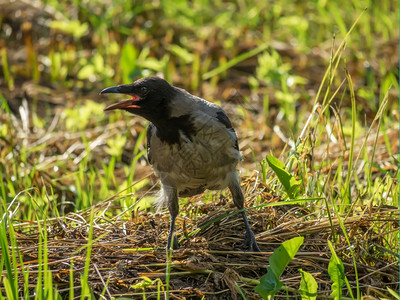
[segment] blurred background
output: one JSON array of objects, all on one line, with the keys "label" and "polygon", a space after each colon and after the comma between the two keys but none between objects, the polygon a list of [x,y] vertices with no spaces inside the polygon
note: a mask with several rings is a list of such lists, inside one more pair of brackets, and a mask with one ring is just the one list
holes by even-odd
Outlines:
[{"label": "blurred background", "polygon": [[[143,76],[158,75],[194,94],[221,105],[227,112],[237,131],[244,160],[240,167],[244,176],[260,170],[266,154],[285,157],[289,148],[305,156],[295,145],[312,111],[341,121],[340,133],[345,137],[351,130],[350,89],[346,80],[346,70],[351,77],[357,106],[356,133],[361,137],[373,121],[386,95],[388,102],[382,114],[381,131],[396,129],[399,117],[398,108],[399,24],[398,1],[267,1],[263,0],[215,1],[203,0],[125,1],[50,0],[46,1],[0,0],[0,6],[0,113],[0,140],[1,196],[9,202],[21,191],[35,187],[39,195],[47,192],[47,197],[38,197],[36,205],[53,200],[62,204],[58,209],[70,211],[87,207],[94,202],[101,201],[151,173],[145,158],[144,130],[146,121],[123,112],[103,113],[104,106],[122,99],[98,96],[99,91],[108,86],[131,82]],[[18,199],[27,204],[20,216],[31,220],[36,207],[31,205],[26,194]],[[326,133],[336,128],[325,128],[316,134],[316,146],[329,140]],[[146,177],[136,188],[148,187],[155,181]],[[316,101],[325,103],[330,100],[328,109],[317,111]],[[399,138],[392,132],[384,141],[391,153],[391,137]],[[323,152],[311,154],[321,162],[325,159]]]}]

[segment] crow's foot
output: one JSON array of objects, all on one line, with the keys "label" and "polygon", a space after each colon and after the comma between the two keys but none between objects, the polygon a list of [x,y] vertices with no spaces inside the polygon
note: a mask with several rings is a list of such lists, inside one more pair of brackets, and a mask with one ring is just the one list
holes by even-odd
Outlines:
[{"label": "crow's foot", "polygon": [[246,234],[244,240],[241,244],[237,245],[237,247],[249,252],[260,252],[260,250],[259,248],[256,240],[253,231],[249,230],[245,232],[247,233]]}]

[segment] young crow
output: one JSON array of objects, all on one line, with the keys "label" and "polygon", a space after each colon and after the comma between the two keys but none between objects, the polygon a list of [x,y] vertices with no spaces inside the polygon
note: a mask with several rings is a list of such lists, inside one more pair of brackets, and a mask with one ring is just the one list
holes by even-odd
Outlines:
[{"label": "young crow", "polygon": [[[157,204],[159,207],[167,206],[171,215],[170,228],[167,245],[167,249],[178,248],[178,243],[173,236],[175,221],[179,211],[178,196],[187,197],[201,193],[207,189],[218,190],[228,187],[232,194],[233,200],[238,209],[244,209],[244,197],[241,190],[237,173],[236,167],[241,158],[236,135],[230,121],[221,107],[193,95],[182,89],[173,86],[163,79],[158,77],[147,77],[138,80],[131,84],[115,86],[102,90],[100,94],[111,93],[117,93],[131,95],[130,99],[108,106],[105,111],[121,109],[143,117],[151,122],[147,130],[147,148],[149,161],[162,184],[161,197]],[[245,212],[243,210],[242,214],[246,229],[245,240],[239,247],[251,251],[260,251],[253,232],[251,229]]]}]

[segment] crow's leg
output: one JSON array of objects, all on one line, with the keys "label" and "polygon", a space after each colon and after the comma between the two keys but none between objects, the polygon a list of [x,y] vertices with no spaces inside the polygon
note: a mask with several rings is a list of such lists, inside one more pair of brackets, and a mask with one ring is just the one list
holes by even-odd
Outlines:
[{"label": "crow's leg", "polygon": [[171,249],[171,241],[172,243],[172,249],[179,249],[179,247],[177,239],[175,235],[174,236],[175,221],[177,216],[179,212],[179,205],[177,192],[176,188],[167,186],[163,186],[164,197],[167,197],[167,201],[168,207],[170,214],[171,219],[170,222],[170,226],[167,245],[167,250]]},{"label": "crow's leg", "polygon": [[[244,240],[242,244],[238,245],[239,248],[245,249],[250,252],[255,251],[260,252],[254,233],[251,229],[248,221],[247,216],[245,211],[242,211],[242,215],[246,228],[246,232]],[[244,209],[244,197],[237,177],[235,173],[235,175],[228,186],[232,194],[233,199],[234,203],[238,209]]]}]

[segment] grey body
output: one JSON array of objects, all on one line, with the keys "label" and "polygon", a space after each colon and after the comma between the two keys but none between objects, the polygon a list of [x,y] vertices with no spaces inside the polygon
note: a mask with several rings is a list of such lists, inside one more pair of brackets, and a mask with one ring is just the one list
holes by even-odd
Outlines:
[{"label": "grey body", "polygon": [[[236,135],[229,122],[221,123],[221,116],[225,116],[223,110],[218,106],[181,90],[179,94],[171,101],[170,106],[176,108],[172,117],[189,116],[188,121],[193,127],[188,134],[181,130],[179,132],[179,142],[172,144],[162,140],[157,134],[157,127],[151,124],[148,129],[149,161],[152,165],[155,173],[160,178],[163,187],[175,188],[180,196],[191,196],[201,193],[207,189],[216,190],[226,188],[231,181],[237,180],[236,167],[241,158],[237,145]],[[160,206],[166,204],[167,200],[163,195],[160,201]]]},{"label": "grey body", "polygon": [[[221,107],[189,93],[182,89],[174,87],[164,80],[157,77],[147,77],[139,80],[129,85],[123,85],[105,89],[100,93],[119,93],[131,95],[132,98],[107,107],[105,110],[122,109],[145,118],[151,121],[147,133],[148,157],[156,175],[160,178],[162,189],[161,197],[157,204],[159,208],[167,205],[171,216],[170,229],[168,237],[167,248],[178,248],[178,243],[173,237],[175,220],[179,212],[178,196],[192,196],[203,192],[207,189],[218,190],[228,187],[231,191],[234,203],[239,209],[243,209],[244,199],[239,182],[236,167],[241,158],[236,135],[228,118]],[[243,210],[242,214],[246,229],[245,241],[239,246],[250,251],[260,251],[247,219],[246,214]]]}]

